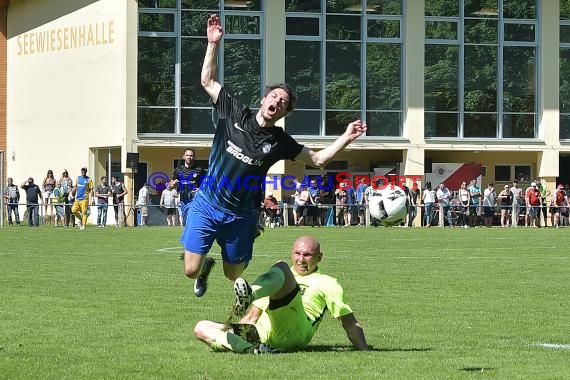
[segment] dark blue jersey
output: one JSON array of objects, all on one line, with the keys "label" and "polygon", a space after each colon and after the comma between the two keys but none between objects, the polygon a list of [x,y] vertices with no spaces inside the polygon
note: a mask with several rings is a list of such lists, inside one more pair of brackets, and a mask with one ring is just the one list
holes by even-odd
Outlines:
[{"label": "dark blue jersey", "polygon": [[210,204],[222,210],[236,213],[257,210],[263,198],[262,185],[269,168],[278,161],[284,159],[294,159],[304,147],[297,142],[280,127],[260,127],[255,118],[256,114],[233,98],[222,88],[218,96],[218,100],[215,106],[218,118],[210,155],[208,175],[203,178],[200,188],[200,192]]},{"label": "dark blue jersey", "polygon": [[176,168],[174,174],[174,178],[179,179],[178,190],[180,196],[180,200],[183,204],[192,200],[195,193],[199,188],[201,180],[205,176],[205,171],[200,167],[194,167],[188,168],[183,164]]}]

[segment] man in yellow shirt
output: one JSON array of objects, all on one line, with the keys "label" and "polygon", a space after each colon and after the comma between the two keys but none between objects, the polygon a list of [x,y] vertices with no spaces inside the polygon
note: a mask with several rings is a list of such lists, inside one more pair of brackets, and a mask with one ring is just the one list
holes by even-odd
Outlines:
[{"label": "man in yellow shirt", "polygon": [[87,168],[84,166],[81,170],[81,174],[78,178],[75,186],[72,191],[75,195],[75,200],[72,208],[72,212],[79,222],[80,230],[84,230],[87,223],[88,211],[90,204],[90,199],[93,199],[93,193],[94,185],[92,179],[87,176]]}]

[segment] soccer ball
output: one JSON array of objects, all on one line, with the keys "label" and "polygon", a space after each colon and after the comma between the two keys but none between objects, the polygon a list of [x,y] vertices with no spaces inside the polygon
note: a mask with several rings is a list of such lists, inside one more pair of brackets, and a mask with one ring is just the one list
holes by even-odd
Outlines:
[{"label": "soccer ball", "polygon": [[400,187],[390,185],[384,189],[378,190],[369,198],[369,208],[371,216],[383,226],[392,226],[401,224],[405,219],[408,213],[408,204],[405,192]]}]

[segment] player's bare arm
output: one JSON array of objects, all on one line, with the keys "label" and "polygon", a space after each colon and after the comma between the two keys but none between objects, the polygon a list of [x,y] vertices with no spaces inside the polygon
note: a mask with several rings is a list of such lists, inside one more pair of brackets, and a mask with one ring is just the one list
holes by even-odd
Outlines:
[{"label": "player's bare arm", "polygon": [[342,150],[358,137],[365,133],[367,129],[367,125],[359,120],[356,120],[348,124],[345,132],[331,144],[325,148],[316,152],[311,149],[305,147],[294,159],[307,163],[315,167],[324,167]]},{"label": "player's bare arm", "polygon": [[340,317],[340,320],[349,340],[350,340],[356,349],[365,351],[370,349],[367,343],[364,333],[363,328],[355,317],[353,313]]},{"label": "player's bare arm", "polygon": [[241,318],[240,323],[241,324],[255,324],[261,315],[263,311],[255,306],[251,306],[251,307],[247,313]]},{"label": "player's bare arm", "polygon": [[216,78],[217,64],[218,46],[223,36],[223,31],[220,18],[217,14],[214,14],[209,17],[207,24],[207,33],[208,43],[202,68],[201,75],[201,83],[204,89],[208,94],[212,101],[216,103],[221,89],[221,85]]}]

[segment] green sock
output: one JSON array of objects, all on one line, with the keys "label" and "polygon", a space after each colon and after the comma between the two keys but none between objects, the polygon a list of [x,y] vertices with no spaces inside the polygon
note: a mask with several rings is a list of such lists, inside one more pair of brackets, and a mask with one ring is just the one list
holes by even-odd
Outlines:
[{"label": "green sock", "polygon": [[275,266],[273,266],[267,271],[263,273],[255,280],[251,286],[253,298],[257,299],[275,294],[284,285],[285,279],[285,275],[281,269]]},{"label": "green sock", "polygon": [[227,331],[220,331],[215,338],[211,344],[212,349],[216,351],[221,351],[224,349],[230,350],[237,353],[243,353],[253,348],[254,345],[241,338],[241,337],[231,332]]}]

